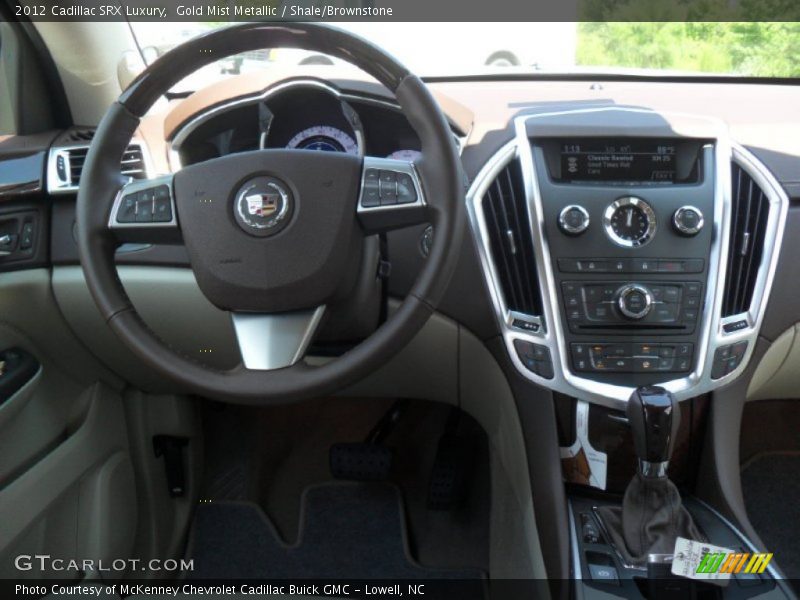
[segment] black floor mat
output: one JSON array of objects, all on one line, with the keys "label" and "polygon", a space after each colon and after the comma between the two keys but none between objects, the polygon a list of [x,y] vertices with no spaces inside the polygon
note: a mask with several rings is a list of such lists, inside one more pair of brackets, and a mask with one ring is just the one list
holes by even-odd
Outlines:
[{"label": "black floor mat", "polygon": [[[303,494],[300,533],[297,544],[288,547],[279,537],[273,525],[258,505],[241,502],[224,502],[201,504],[197,509],[188,556],[194,559],[193,579],[334,579],[449,579],[480,580],[485,575],[476,569],[452,570],[429,569],[419,565],[409,556],[402,500],[398,489],[392,485],[380,483],[331,483],[309,487]],[[476,594],[469,597],[481,598],[482,584],[475,582]]]},{"label": "black floor mat", "polygon": [[800,580],[800,555],[797,551],[797,541],[800,537],[800,505],[797,501],[800,496],[800,454],[792,453],[771,453],[758,456],[746,465],[742,472],[742,486],[745,503],[749,519],[769,551],[774,553],[773,559],[788,578]]}]

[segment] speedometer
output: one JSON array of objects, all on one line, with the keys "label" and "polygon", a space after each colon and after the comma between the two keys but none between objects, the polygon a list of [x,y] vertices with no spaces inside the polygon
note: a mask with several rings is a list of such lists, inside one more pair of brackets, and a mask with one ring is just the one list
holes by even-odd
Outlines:
[{"label": "speedometer", "polygon": [[343,152],[354,155],[359,155],[359,150],[356,141],[349,135],[340,129],[330,126],[325,126],[321,125],[308,128],[296,134],[287,144],[287,148],[335,152]]}]

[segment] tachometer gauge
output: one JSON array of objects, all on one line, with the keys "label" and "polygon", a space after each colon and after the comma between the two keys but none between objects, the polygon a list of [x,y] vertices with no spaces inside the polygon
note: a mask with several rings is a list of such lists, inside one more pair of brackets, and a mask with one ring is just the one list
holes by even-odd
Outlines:
[{"label": "tachometer gauge", "polygon": [[399,149],[389,154],[386,158],[390,159],[401,160],[412,162],[416,160],[421,156],[421,152],[416,150],[408,149]]},{"label": "tachometer gauge", "polygon": [[315,126],[306,129],[295,135],[287,144],[287,148],[313,150],[335,152],[343,152],[355,155],[359,154],[358,146],[355,140],[349,135],[343,131],[337,128],[329,126]]}]

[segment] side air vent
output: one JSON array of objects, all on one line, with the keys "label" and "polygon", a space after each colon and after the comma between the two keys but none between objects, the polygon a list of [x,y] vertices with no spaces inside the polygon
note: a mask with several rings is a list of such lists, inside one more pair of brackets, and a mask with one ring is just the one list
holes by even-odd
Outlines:
[{"label": "side air vent", "polygon": [[534,255],[531,230],[528,217],[521,168],[518,160],[512,160],[498,175],[486,191],[481,205],[488,232],[492,258],[507,309],[527,315],[538,316],[542,315],[542,308]]},{"label": "side air vent", "polygon": [[749,311],[759,270],[761,265],[770,205],[767,196],[750,175],[735,162],[732,166],[732,217],[729,252],[722,314],[723,318]]},{"label": "side air vent", "polygon": [[[50,193],[72,192],[77,191],[88,151],[88,146],[76,146],[52,149],[50,154],[48,170],[48,189]],[[145,179],[147,175],[143,149],[139,143],[133,143],[126,148],[121,161],[121,174],[135,179]],[[74,135],[77,133],[72,131],[70,135]]]}]

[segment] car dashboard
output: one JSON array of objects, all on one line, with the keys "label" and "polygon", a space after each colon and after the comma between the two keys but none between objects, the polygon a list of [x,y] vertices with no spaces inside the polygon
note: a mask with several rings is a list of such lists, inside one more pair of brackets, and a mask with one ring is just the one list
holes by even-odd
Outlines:
[{"label": "car dashboard", "polygon": [[[786,111],[798,98],[794,87],[745,84],[630,81],[488,81],[452,80],[429,84],[450,122],[464,167],[466,202],[463,218],[464,238],[456,274],[439,310],[485,340],[501,339],[506,362],[528,382],[580,399],[620,409],[636,385],[660,384],[685,400],[732,383],[747,369],[760,337],[773,340],[793,322],[791,313],[767,312],[767,304],[786,302],[783,277],[775,277],[791,260],[781,249],[787,225],[800,155],[792,140],[800,125]],[[122,163],[130,177],[153,177],[231,153],[270,148],[346,152],[358,155],[416,161],[420,142],[390,94],[373,81],[329,80],[298,74],[266,80],[247,75],[203,90],[145,117]],[[392,267],[388,293],[399,298],[406,294],[436,235],[430,227],[418,226],[386,236]],[[47,187],[55,197],[73,198],[88,144],[76,129],[59,136],[49,151]],[[56,202],[50,244],[54,264],[76,264],[73,202]],[[118,264],[188,266],[185,250],[159,244],[120,248]],[[724,90],[738,100],[722,106],[716,101]],[[750,109],[757,100],[765,107],[755,113]]]}]

